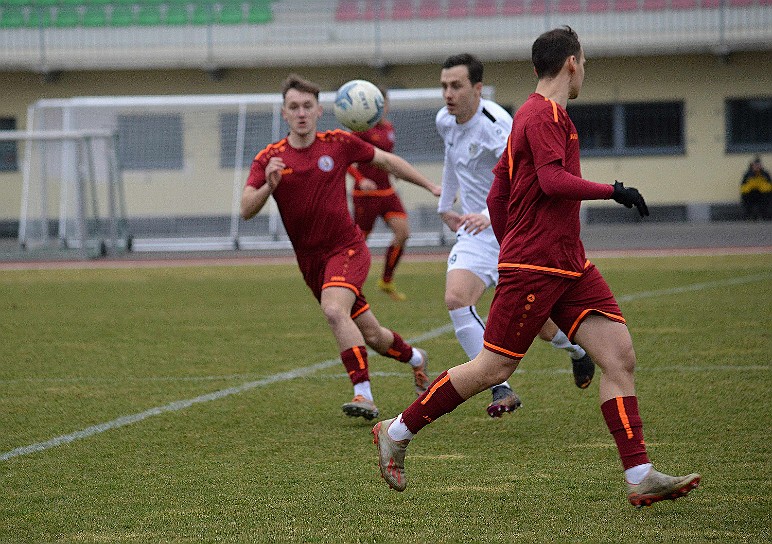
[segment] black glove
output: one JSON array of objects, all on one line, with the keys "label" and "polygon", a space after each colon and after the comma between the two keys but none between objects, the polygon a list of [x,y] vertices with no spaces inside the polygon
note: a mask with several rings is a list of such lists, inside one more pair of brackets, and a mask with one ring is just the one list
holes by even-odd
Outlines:
[{"label": "black glove", "polygon": [[612,199],[628,208],[636,207],[641,217],[649,216],[649,211],[643,197],[637,189],[631,187],[629,188],[625,188],[622,182],[616,181],[613,186],[614,190],[612,195]]}]

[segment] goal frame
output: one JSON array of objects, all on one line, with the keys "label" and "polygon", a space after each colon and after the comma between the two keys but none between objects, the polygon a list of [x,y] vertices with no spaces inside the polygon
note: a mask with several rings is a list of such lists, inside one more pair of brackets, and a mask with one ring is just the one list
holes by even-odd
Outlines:
[{"label": "goal frame", "polygon": [[[126,213],[125,198],[116,151],[116,136],[114,132],[103,130],[0,130],[0,141],[13,141],[25,143],[22,170],[22,193],[19,217],[18,244],[23,251],[49,245],[49,224],[51,220],[48,205],[50,179],[43,174],[37,179],[32,179],[33,143],[56,142],[69,145],[62,145],[61,162],[62,166],[59,196],[57,231],[58,246],[62,249],[76,249],[82,259],[86,259],[93,255],[100,256],[130,249],[131,241],[125,221]],[[106,151],[105,161],[107,166],[105,183],[106,217],[102,218],[98,201],[97,176],[94,165],[95,144],[101,140]],[[69,210],[68,201],[70,189],[74,189],[74,208],[75,233],[68,231]],[[30,211],[32,204],[30,196],[34,182],[38,184],[40,198],[37,204],[38,213],[35,217]],[[40,238],[34,239],[28,232],[36,222]],[[96,228],[92,235],[87,227],[90,220]],[[101,227],[106,218],[106,228]]]}]

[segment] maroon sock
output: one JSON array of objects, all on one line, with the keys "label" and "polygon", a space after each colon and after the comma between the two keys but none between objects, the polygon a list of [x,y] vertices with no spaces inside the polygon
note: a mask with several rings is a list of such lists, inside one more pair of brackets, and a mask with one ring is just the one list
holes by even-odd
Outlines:
[{"label": "maroon sock", "polygon": [[367,351],[365,346],[355,346],[340,353],[341,359],[353,384],[369,381],[368,364]]},{"label": "maroon sock", "polygon": [[382,278],[384,282],[388,282],[392,281],[395,268],[399,262],[403,253],[403,246],[390,245],[385,255],[385,263]]},{"label": "maroon sock", "polygon": [[625,397],[616,397],[605,402],[601,406],[601,410],[610,432],[615,440],[622,463],[625,470],[638,465],[650,462],[648,458],[643,437],[642,421],[639,414],[636,395]]},{"label": "maroon sock", "polygon": [[392,332],[394,339],[390,348],[384,353],[382,355],[395,359],[401,362],[408,362],[411,358],[413,353],[413,349],[409,344],[404,341],[400,335],[393,331]]},{"label": "maroon sock", "polygon": [[427,425],[441,416],[450,412],[465,401],[459,394],[451,382],[447,371],[443,371],[434,381],[425,392],[416,399],[402,414],[402,420],[410,431],[414,434]]}]

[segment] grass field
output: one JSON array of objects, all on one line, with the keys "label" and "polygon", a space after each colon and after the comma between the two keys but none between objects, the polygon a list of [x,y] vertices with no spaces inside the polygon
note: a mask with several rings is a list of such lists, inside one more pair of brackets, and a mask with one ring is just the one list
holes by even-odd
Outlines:
[{"label": "grass field", "polygon": [[[772,402],[772,255],[595,259],[617,296],[629,323],[638,356],[638,392],[650,456],[661,470],[671,473],[702,472],[703,486],[686,498],[636,511],[626,501],[617,452],[598,409],[597,380],[585,392],[574,387],[566,355],[536,342],[511,381],[524,400],[524,408],[498,421],[486,417],[487,393],[474,398],[424,430],[411,445],[406,463],[411,486],[402,495],[389,490],[379,477],[368,421],[346,418],[339,409],[352,393],[330,332],[294,265],[29,271],[0,271],[0,542],[628,542],[770,542],[772,521]],[[443,305],[444,262],[418,262],[408,257],[400,270],[400,282],[410,299],[404,303],[391,302],[369,283],[365,291],[380,321],[429,351],[434,372],[465,361]],[[372,357],[371,368],[375,398],[385,418],[398,413],[415,398],[409,368],[382,357]]]}]

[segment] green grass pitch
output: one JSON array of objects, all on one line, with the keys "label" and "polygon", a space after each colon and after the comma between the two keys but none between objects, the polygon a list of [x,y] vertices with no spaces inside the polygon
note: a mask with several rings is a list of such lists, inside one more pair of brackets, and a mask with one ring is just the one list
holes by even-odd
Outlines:
[{"label": "green grass pitch", "polygon": [[[0,271],[0,542],[484,542],[768,542],[772,537],[772,432],[772,255],[600,259],[594,260],[616,293],[631,329],[638,357],[637,385],[649,454],[659,469],[671,473],[702,472],[703,485],[688,497],[637,511],[626,502],[620,463],[598,407],[598,379],[584,392],[573,385],[568,357],[537,340],[511,381],[523,400],[524,408],[497,421],[486,417],[487,393],[479,395],[425,429],[407,450],[408,490],[401,494],[389,490],[379,476],[368,421],[345,418],[339,407],[353,395],[328,327],[294,265],[19,271]],[[443,302],[445,264],[407,256],[397,275],[408,300],[394,303],[374,287],[381,262],[376,257],[365,292],[381,322],[429,351],[432,374],[466,360],[452,332]],[[374,395],[384,418],[398,413],[415,398],[409,368],[377,356],[370,358]],[[490,293],[479,307],[485,315]]]}]

